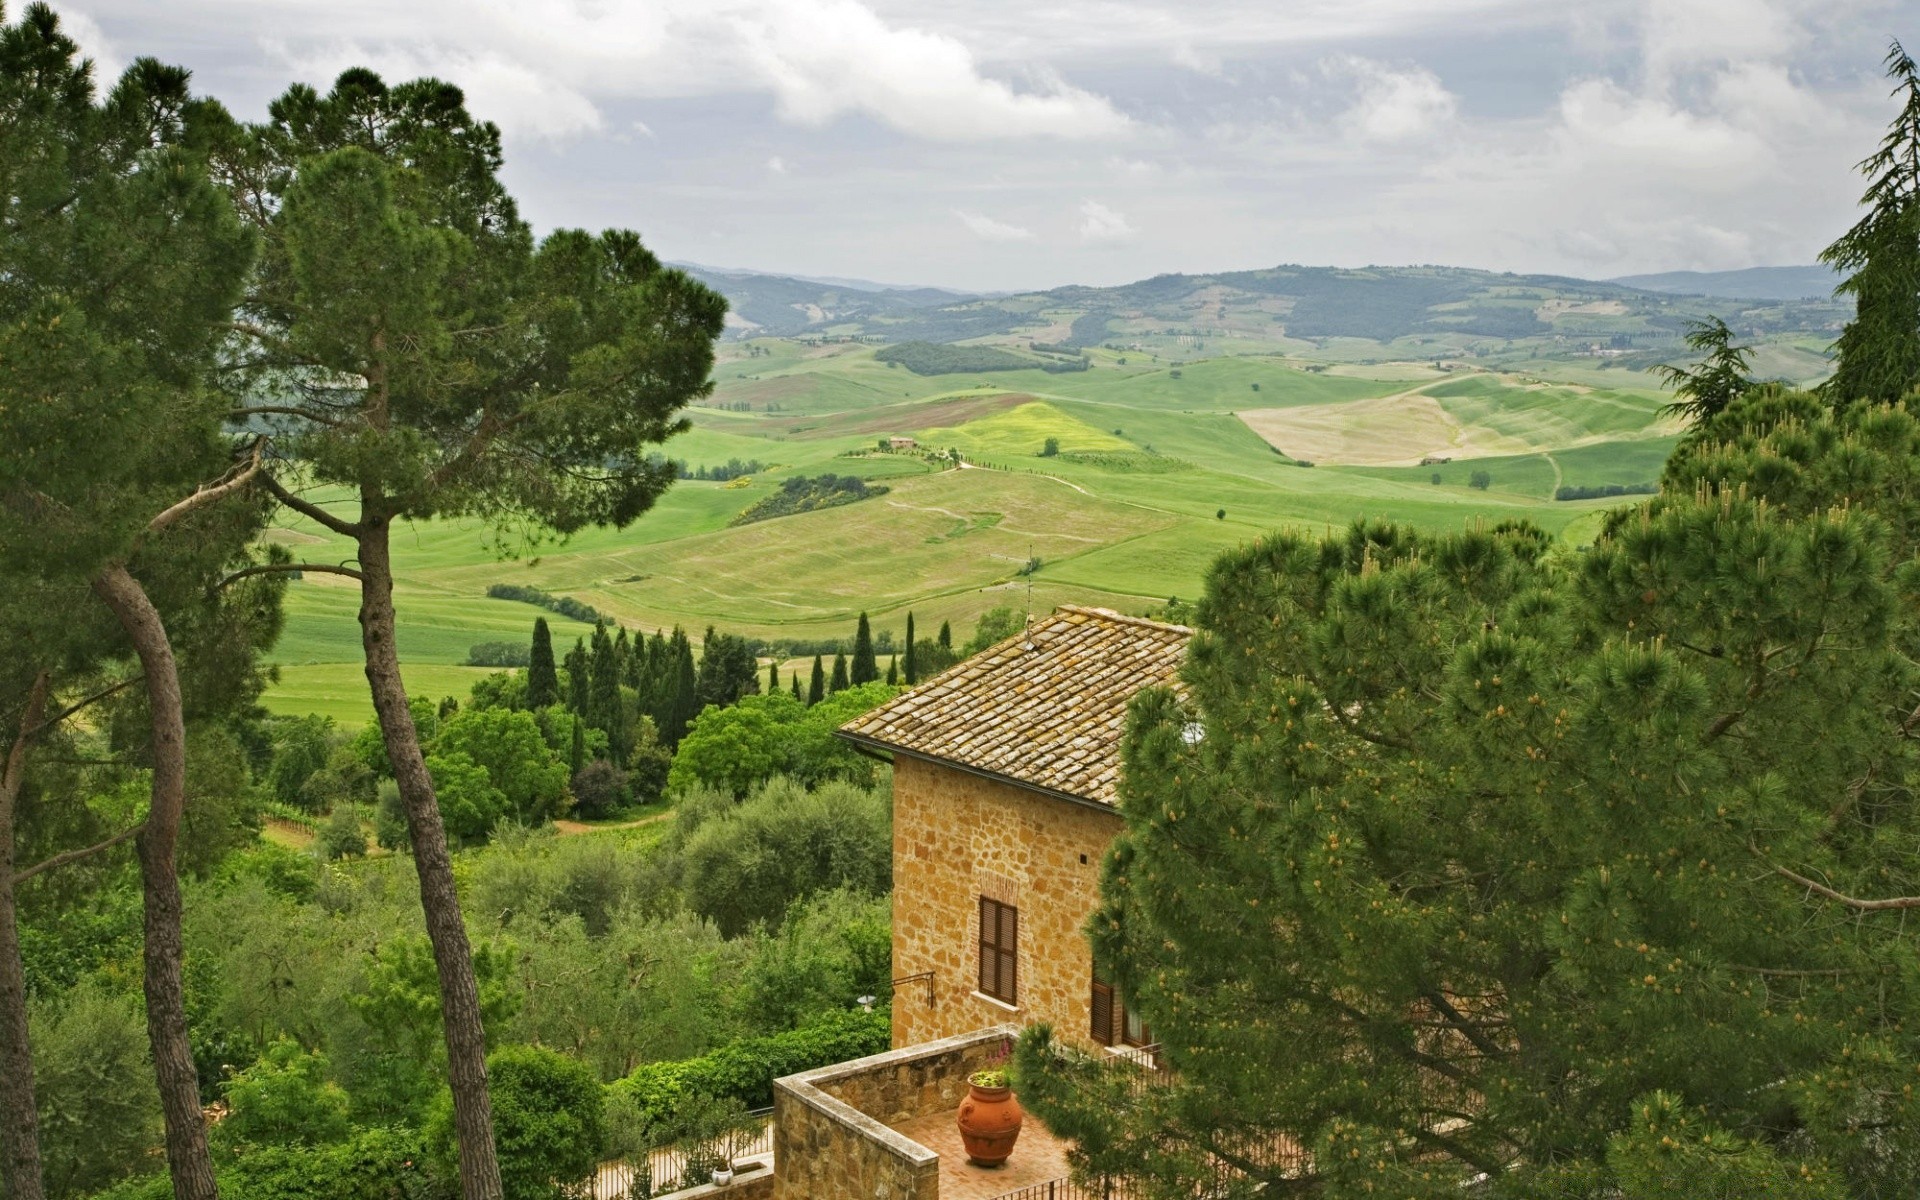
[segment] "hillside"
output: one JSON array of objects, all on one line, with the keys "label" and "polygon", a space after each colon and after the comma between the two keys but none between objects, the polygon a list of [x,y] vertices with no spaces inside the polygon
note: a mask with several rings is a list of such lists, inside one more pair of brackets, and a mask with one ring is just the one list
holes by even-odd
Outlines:
[{"label": "hillside", "polygon": [[1763,267],[1721,272],[1682,271],[1622,277],[1611,281],[1628,287],[1655,292],[1724,297],[1746,300],[1784,299],[1829,299],[1842,277],[1824,265]]}]

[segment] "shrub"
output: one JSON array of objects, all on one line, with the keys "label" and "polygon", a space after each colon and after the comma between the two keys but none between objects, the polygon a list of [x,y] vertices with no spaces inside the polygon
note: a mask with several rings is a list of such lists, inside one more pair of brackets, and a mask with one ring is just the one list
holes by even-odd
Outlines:
[{"label": "shrub", "polygon": [[[568,1200],[595,1170],[605,1138],[604,1092],[590,1066],[540,1046],[516,1045],[499,1048],[487,1057],[488,1080],[505,1200]],[[426,1135],[432,1156],[448,1176],[454,1173],[456,1152],[451,1097],[443,1094],[429,1119]]]},{"label": "shrub", "polygon": [[488,667],[522,668],[529,665],[532,650],[528,644],[513,642],[482,642],[470,647],[465,665]]},{"label": "shrub", "polygon": [[215,1136],[223,1143],[265,1145],[319,1145],[343,1141],[351,1134],[348,1095],[327,1078],[328,1062],[320,1053],[309,1053],[291,1039],[282,1038],[271,1044],[257,1062],[232,1076],[225,1086],[230,1115],[214,1127]]},{"label": "shrub", "polygon": [[666,1125],[684,1098],[694,1094],[737,1099],[753,1108],[772,1104],[772,1083],[775,1078],[885,1051],[890,1043],[890,1019],[885,1009],[872,1012],[849,1010],[802,1028],[758,1038],[745,1039],[693,1059],[645,1064],[610,1086],[643,1122]]},{"label": "shrub", "polygon": [[572,779],[571,788],[579,815],[590,818],[604,816],[624,806],[629,796],[628,774],[605,760],[595,760],[586,764]]},{"label": "shrub", "polygon": [[366,837],[362,828],[359,807],[350,803],[341,803],[336,805],[319,832],[316,846],[323,857],[330,861],[364,856],[366,852]]}]

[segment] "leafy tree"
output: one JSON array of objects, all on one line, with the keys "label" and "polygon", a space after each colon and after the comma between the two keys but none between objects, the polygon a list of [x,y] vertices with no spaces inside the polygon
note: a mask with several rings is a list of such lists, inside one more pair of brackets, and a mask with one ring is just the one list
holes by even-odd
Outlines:
[{"label": "leafy tree", "polygon": [[300,804],[302,790],[309,778],[326,765],[336,738],[332,718],[316,715],[302,717],[283,718],[274,722],[273,758],[267,781],[276,799],[285,804]]},{"label": "leafy tree", "polygon": [[1484,470],[1475,470],[1470,475],[1468,483],[1469,487],[1480,490],[1485,490],[1489,488],[1492,481],[1490,473]]},{"label": "leafy tree", "polygon": [[552,645],[551,632],[546,620],[543,616],[535,621],[526,680],[528,706],[537,709],[548,707],[559,700],[559,686]]},{"label": "leafy tree", "polygon": [[378,846],[389,851],[402,851],[407,849],[407,826],[404,805],[400,797],[397,784],[390,780],[383,780],[378,788],[374,819],[375,841]]},{"label": "leafy tree", "polygon": [[[483,841],[495,824],[512,810],[506,796],[492,781],[488,769],[463,751],[430,754],[425,761],[435,785],[445,830],[461,842]],[[413,831],[409,821],[409,838]]]},{"label": "leafy tree", "polygon": [[602,817],[619,809],[626,803],[628,792],[628,777],[626,772],[605,759],[596,759],[587,763],[572,777],[571,788],[579,815],[590,818]]},{"label": "leafy tree", "polygon": [[[446,1050],[436,964],[430,941],[416,934],[388,938],[379,944],[346,997],[347,1007],[357,1018],[364,1041],[338,1062],[357,1105],[375,1119],[415,1121],[433,1102],[436,1074],[444,1075]],[[510,949],[482,943],[474,951],[472,966],[483,1016],[491,1025],[502,1026],[515,1010],[516,1000],[511,984],[514,955]]]},{"label": "leafy tree", "polygon": [[[1162,1044],[1176,1080],[1133,1103],[1034,1035],[1022,1046],[1023,1102],[1078,1144],[1087,1174],[1137,1176],[1150,1196],[1185,1195],[1220,1172],[1218,1147],[1237,1165],[1229,1187],[1311,1187],[1330,1198],[1388,1195],[1517,1197],[1663,1194],[1651,1180],[1720,1189],[1690,1194],[1897,1197],[1920,1187],[1920,1108],[1905,1087],[1920,1055],[1909,1021],[1920,977],[1888,969],[1914,952],[1900,916],[1916,906],[1913,711],[1920,620],[1911,561],[1920,541],[1920,420],[1903,410],[1852,406],[1833,416],[1811,397],[1757,391],[1705,421],[1674,455],[1658,499],[1618,515],[1586,556],[1546,555],[1546,538],[1518,525],[1431,539],[1391,525],[1360,525],[1323,541],[1282,534],[1225,557],[1212,569],[1180,695],[1155,689],[1136,700],[1127,726],[1120,803],[1126,827],[1105,862],[1093,950]],[[1313,1153],[1300,1175],[1273,1154],[1282,1136]]]},{"label": "leafy tree", "polygon": [[980,617],[972,637],[959,654],[959,658],[970,657],[1017,634],[1025,628],[1026,616],[1021,610],[1010,606],[1000,606],[989,610]]},{"label": "leafy tree", "polygon": [[697,785],[725,789],[743,797],[753,785],[791,766],[793,755],[791,736],[802,712],[785,692],[743,698],[739,703],[728,707],[709,706],[700,715],[676,749],[668,779],[669,790],[679,792]]},{"label": "leafy tree", "polygon": [[501,793],[511,812],[523,822],[536,823],[564,812],[569,776],[568,767],[546,742],[533,715],[524,711],[494,710],[468,710],[451,717],[432,743],[434,755],[446,757],[461,755],[486,770],[491,785]]},{"label": "leafy tree", "polygon": [[806,703],[810,705],[818,704],[827,694],[827,680],[823,665],[823,657],[817,653],[814,658]]},{"label": "leafy tree", "polygon": [[715,922],[725,936],[737,936],[757,924],[777,924],[794,902],[834,888],[851,888],[872,896],[891,890],[891,809],[883,792],[830,782],[810,791],[794,780],[778,779],[763,784],[739,805],[698,825],[685,839],[682,849],[688,905],[697,913]]},{"label": "leafy tree", "polygon": [[358,807],[351,803],[340,803],[335,806],[320,830],[316,846],[327,860],[362,857],[366,852],[366,840]]},{"label": "leafy tree", "polygon": [[1656,368],[1677,397],[1661,411],[1680,415],[1695,423],[1717,414],[1754,385],[1750,375],[1751,347],[1733,345],[1733,331],[1716,315],[1702,320],[1688,322],[1686,342],[1690,349],[1704,353],[1704,359],[1692,368],[1665,365]]},{"label": "leafy tree", "polygon": [[863,611],[859,616],[850,667],[849,682],[854,686],[876,681],[879,676],[868,615]]},{"label": "leafy tree", "polygon": [[147,1057],[146,1035],[136,1004],[126,996],[89,984],[58,998],[40,998],[32,1004],[34,1071],[41,1117],[40,1142],[48,1197],[83,1197],[148,1167],[153,1142],[160,1129],[160,1107]]},{"label": "leafy tree", "polygon": [[[509,1200],[571,1200],[596,1168],[605,1137],[604,1100],[600,1083],[590,1066],[541,1046],[506,1046],[488,1056],[487,1067],[494,1104],[496,1135],[501,1155],[504,1196]],[[451,1101],[445,1097],[430,1118],[426,1136],[435,1156],[450,1168],[455,1160]]]},{"label": "leafy tree", "polygon": [[1047,437],[1039,454],[1042,457],[1051,457],[1059,455],[1060,445],[1058,437]]},{"label": "leafy tree", "polygon": [[1859,165],[1870,183],[1861,200],[1868,213],[1821,254],[1821,261],[1848,276],[1836,291],[1854,298],[1855,314],[1835,343],[1836,369],[1821,391],[1836,403],[1899,401],[1920,382],[1920,225],[1920,70],[1896,40],[1891,46],[1884,64],[1903,105],[1877,150]]},{"label": "leafy tree", "polygon": [[314,1145],[343,1141],[352,1134],[347,1093],[329,1078],[327,1059],[318,1052],[309,1052],[290,1039],[282,1038],[270,1045],[259,1060],[227,1081],[225,1089],[229,1112],[216,1131],[227,1144],[288,1145]]}]

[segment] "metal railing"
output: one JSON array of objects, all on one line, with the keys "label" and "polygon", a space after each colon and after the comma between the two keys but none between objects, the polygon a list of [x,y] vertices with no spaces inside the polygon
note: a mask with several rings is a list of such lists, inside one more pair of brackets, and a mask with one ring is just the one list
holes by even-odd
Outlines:
[{"label": "metal railing", "polygon": [[[650,1151],[644,1164],[620,1161],[601,1164],[592,1182],[590,1193],[592,1200],[647,1200],[710,1183],[712,1170],[719,1164],[716,1156],[699,1146],[669,1146]],[[761,1123],[758,1132],[735,1152],[735,1159],[768,1153],[773,1149],[774,1131],[771,1108],[755,1109],[749,1114]]]},{"label": "metal railing", "polygon": [[1096,1184],[1081,1185],[1066,1176],[1004,1193],[993,1200],[1133,1200],[1141,1193],[1133,1184],[1122,1181],[1108,1181]]}]

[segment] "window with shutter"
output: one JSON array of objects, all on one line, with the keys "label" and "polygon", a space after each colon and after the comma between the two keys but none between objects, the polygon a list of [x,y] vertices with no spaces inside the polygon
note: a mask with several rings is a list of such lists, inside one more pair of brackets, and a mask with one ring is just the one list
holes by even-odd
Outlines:
[{"label": "window with shutter", "polygon": [[1091,1008],[1091,1035],[1093,1040],[1103,1045],[1112,1045],[1114,1041],[1114,1005],[1113,990],[1110,985],[1095,980],[1092,985]]},{"label": "window with shutter", "polygon": [[1018,913],[1015,907],[982,896],[980,903],[980,933],[979,992],[1008,1004],[1017,1004],[1017,951]]}]

